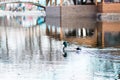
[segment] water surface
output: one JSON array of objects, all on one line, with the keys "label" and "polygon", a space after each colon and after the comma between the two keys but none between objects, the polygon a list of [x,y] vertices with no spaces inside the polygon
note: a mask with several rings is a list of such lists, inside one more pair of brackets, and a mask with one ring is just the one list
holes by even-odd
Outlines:
[{"label": "water surface", "polygon": [[[85,18],[81,19],[63,19],[65,20],[45,18],[37,16],[5,16],[0,18],[0,71],[0,75],[1,79],[6,80],[115,80],[116,77],[117,79],[117,74],[120,74],[120,29],[119,27],[120,23],[118,22],[98,22],[94,19]],[[69,44],[67,48],[66,52],[63,51],[63,41],[67,41]],[[75,50],[78,46],[83,50],[80,51],[75,51]],[[65,53],[67,53],[67,57],[63,57],[64,52]]]}]

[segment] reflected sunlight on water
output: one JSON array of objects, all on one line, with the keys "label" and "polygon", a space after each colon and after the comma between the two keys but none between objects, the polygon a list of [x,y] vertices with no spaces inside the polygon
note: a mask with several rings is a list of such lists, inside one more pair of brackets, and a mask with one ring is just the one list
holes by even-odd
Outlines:
[{"label": "reflected sunlight on water", "polygon": [[[120,46],[119,42],[120,30],[115,28],[108,29],[108,25],[112,23],[110,23],[99,23],[95,21],[92,21],[88,19],[80,20],[71,22],[71,24],[66,24],[73,20],[66,20],[69,22],[60,22],[51,21],[42,17],[38,17],[36,16],[34,17],[30,16],[26,17],[22,16],[12,16],[10,17],[1,17],[0,20],[0,67],[0,75],[1,79],[6,80],[60,80],[115,80],[117,74],[120,74],[120,50],[119,46]],[[63,49],[63,41],[67,41],[68,43],[67,47],[66,48],[66,53]],[[119,23],[113,23],[112,24],[111,27],[119,27]],[[82,50],[78,52],[75,48],[78,48],[76,47],[80,47]],[[66,57],[62,57],[65,52],[67,55]],[[72,25],[74,25],[77,24],[75,27]],[[81,24],[77,23],[78,22],[82,23]],[[59,19],[55,20],[59,21]]]}]

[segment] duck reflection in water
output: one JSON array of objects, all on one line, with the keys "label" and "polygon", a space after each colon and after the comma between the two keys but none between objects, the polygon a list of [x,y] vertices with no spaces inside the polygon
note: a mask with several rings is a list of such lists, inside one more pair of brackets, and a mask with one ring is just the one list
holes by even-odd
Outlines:
[{"label": "duck reflection in water", "polygon": [[63,43],[64,47],[63,48],[63,54],[64,52],[63,57],[67,57],[67,52],[77,52],[75,53],[79,54],[81,50],[81,48],[77,47],[78,48],[74,48],[76,49],[74,50],[69,49],[71,50],[65,50],[65,48],[67,48],[69,43],[65,41]]},{"label": "duck reflection in water", "polygon": [[67,52],[64,52],[63,57],[67,57]]}]

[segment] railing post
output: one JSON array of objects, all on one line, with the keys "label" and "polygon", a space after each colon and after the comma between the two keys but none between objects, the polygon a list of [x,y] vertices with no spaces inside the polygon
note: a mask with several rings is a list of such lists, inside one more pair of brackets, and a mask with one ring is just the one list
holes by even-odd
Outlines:
[{"label": "railing post", "polygon": [[57,4],[57,0],[55,0],[55,7]]},{"label": "railing post", "polygon": [[52,0],[50,0],[50,6],[52,6]]},{"label": "railing post", "polygon": [[46,5],[47,7],[50,0],[46,0]]},{"label": "railing post", "polygon": [[95,0],[95,4],[97,7],[97,0]]},{"label": "railing post", "polygon": [[60,0],[60,6],[62,6],[63,2],[63,0]]},{"label": "railing post", "polygon": [[102,0],[102,4],[104,4],[104,0]]}]

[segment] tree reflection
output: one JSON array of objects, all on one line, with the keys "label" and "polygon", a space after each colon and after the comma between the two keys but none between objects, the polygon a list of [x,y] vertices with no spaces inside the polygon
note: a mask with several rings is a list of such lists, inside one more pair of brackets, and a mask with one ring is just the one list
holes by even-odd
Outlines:
[{"label": "tree reflection", "polygon": [[7,60],[9,57],[9,52],[8,41],[8,37],[7,28],[5,26],[5,30],[6,42],[6,46],[7,56]]},{"label": "tree reflection", "polygon": [[41,42],[42,44],[41,39],[42,41],[41,36],[41,30],[39,25],[38,28],[39,26],[38,32],[39,30],[38,34],[39,33],[38,39],[39,43],[38,42],[39,46],[40,59],[44,59],[44,57],[42,49],[42,45]]}]

